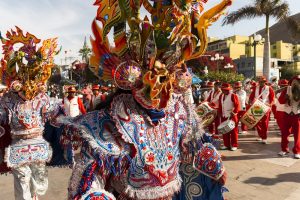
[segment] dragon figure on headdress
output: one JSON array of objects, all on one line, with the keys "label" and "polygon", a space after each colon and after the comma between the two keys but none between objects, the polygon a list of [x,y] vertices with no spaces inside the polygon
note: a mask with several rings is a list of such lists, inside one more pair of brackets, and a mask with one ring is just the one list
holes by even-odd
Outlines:
[{"label": "dragon figure on headdress", "polygon": [[[35,36],[27,32],[25,36],[23,32],[19,27],[16,27],[16,31],[12,30],[7,32],[6,39],[1,38],[3,45],[3,51],[4,57],[1,61],[2,71],[2,82],[9,86],[12,81],[18,81],[23,85],[19,89],[23,91],[25,99],[31,99],[37,95],[39,89],[38,86],[46,83],[49,78],[51,74],[51,69],[54,65],[54,56],[58,54],[59,50],[57,48],[57,38],[51,38],[43,41],[41,46],[37,49],[37,45],[42,41]],[[22,47],[19,47],[21,43]]]},{"label": "dragon figure on headdress", "polygon": [[[95,73],[104,80],[114,81],[118,87],[123,89],[132,90],[138,102],[147,108],[163,109],[166,106],[172,91],[183,90],[185,86],[189,85],[190,79],[182,77],[180,85],[177,78],[183,75],[187,76],[187,70],[184,62],[201,56],[205,51],[208,43],[207,36],[207,28],[222,15],[225,8],[232,4],[232,0],[224,0],[220,3],[212,8],[204,12],[204,5],[208,0],[156,0],[152,2],[148,0],[96,0],[94,5],[98,6],[97,16],[92,25],[93,34],[95,38],[91,38],[92,47],[94,53],[90,59],[92,68]],[[143,20],[140,17],[140,12],[142,5],[151,16],[151,22],[146,15]],[[110,45],[108,35],[113,27],[114,45]],[[97,21],[100,21],[102,26],[98,26]]]}]

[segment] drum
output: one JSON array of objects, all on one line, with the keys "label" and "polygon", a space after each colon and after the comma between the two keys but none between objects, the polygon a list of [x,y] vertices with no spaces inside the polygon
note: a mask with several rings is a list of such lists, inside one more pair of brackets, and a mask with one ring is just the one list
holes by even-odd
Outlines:
[{"label": "drum", "polygon": [[249,129],[251,129],[256,126],[257,123],[269,112],[271,108],[263,103],[263,102],[258,99],[253,103],[253,104],[246,112],[242,117],[241,120],[242,123],[246,125]]},{"label": "drum", "polygon": [[236,124],[235,123],[233,120],[227,120],[223,122],[218,126],[218,133],[223,135],[224,134],[228,133],[234,129]]},{"label": "drum", "polygon": [[209,125],[213,122],[217,115],[217,110],[216,110],[210,106],[208,102],[203,102],[196,108],[196,112],[201,119],[202,120],[201,123],[203,127],[207,127]]}]

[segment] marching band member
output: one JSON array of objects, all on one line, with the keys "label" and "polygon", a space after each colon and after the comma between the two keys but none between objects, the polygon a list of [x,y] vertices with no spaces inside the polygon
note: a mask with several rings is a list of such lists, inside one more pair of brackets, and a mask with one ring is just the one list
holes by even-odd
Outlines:
[{"label": "marching band member", "polygon": [[287,89],[282,91],[278,100],[280,104],[284,104],[285,105],[284,109],[284,113],[283,115],[284,121],[282,121],[281,131],[282,131],[281,149],[282,151],[278,153],[281,156],[285,156],[289,153],[288,142],[289,144],[288,138],[289,134],[293,133],[294,137],[294,146],[293,151],[295,160],[296,159],[300,159],[300,75],[298,75],[291,80]]},{"label": "marching band member", "polygon": [[81,93],[83,96],[83,103],[85,107],[86,110],[90,110],[90,103],[92,96],[92,91],[89,87],[89,85],[85,85],[83,89],[82,88]]},{"label": "marching band member", "polygon": [[[246,101],[247,103],[249,102],[249,98],[251,93],[253,89],[254,88],[258,85],[257,84],[255,81],[251,80],[247,82],[246,81],[244,88],[244,89],[246,92]],[[247,106],[249,106],[249,104],[247,104],[246,109],[247,108],[248,108]]]},{"label": "marching band member", "polygon": [[63,99],[64,110],[66,115],[71,117],[75,117],[86,113],[86,111],[81,99],[77,96],[75,96],[76,91],[75,87],[71,86],[72,87],[69,87],[67,92],[68,94],[68,96]]},{"label": "marching band member", "polygon": [[222,92],[219,99],[219,111],[221,118],[221,122],[223,122],[229,119],[233,120],[235,123],[235,128],[231,131],[229,133],[223,134],[223,138],[224,146],[220,148],[223,149],[229,149],[233,151],[237,150],[238,144],[238,114],[240,110],[240,105],[238,96],[232,91],[231,85],[227,83],[223,83],[221,88]]},{"label": "marching band member", "polygon": [[276,121],[281,131],[282,127],[282,123],[284,122],[284,116],[285,108],[286,110],[285,104],[281,104],[278,100],[281,94],[281,93],[286,92],[288,84],[288,82],[285,78],[284,80],[280,80],[279,85],[280,88],[277,92],[275,100],[275,104],[272,106],[272,110],[274,114]]},{"label": "marching band member", "polygon": [[[259,85],[255,87],[250,95],[249,99],[249,103],[251,106],[253,102],[258,98],[264,103],[269,106],[271,106],[274,101],[275,96],[274,91],[272,88],[272,87],[266,85],[267,80],[266,79],[265,77],[260,77],[259,80]],[[256,140],[262,142],[263,144],[267,144],[267,134],[270,116],[270,112],[271,111],[267,112],[265,116],[257,123],[256,128],[259,136],[260,137]]]},{"label": "marching band member", "polygon": [[207,101],[207,100],[209,96],[209,95],[213,89],[214,85],[214,83],[210,81],[206,83],[208,84],[205,85],[205,89],[206,89],[202,94],[202,101]]},{"label": "marching band member", "polygon": [[105,100],[105,95],[100,92],[100,88],[99,85],[95,84],[97,85],[93,85],[92,88],[93,95],[92,95],[90,103],[90,111],[94,110],[98,104],[99,104],[103,101]]},{"label": "marching band member", "polygon": [[[247,96],[246,91],[242,89],[242,83],[240,82],[236,82],[234,85],[235,92],[234,92],[238,97],[239,102],[240,106],[240,110],[238,114],[238,119],[239,119],[245,114],[246,110],[246,100]],[[245,124],[241,123],[241,128],[242,132],[240,133],[247,133],[247,128]]]},{"label": "marching band member", "polygon": [[[210,92],[207,100],[209,103],[213,103],[213,104],[217,110],[219,107],[219,99],[222,93],[220,86],[221,84],[219,80],[215,81],[213,90]],[[210,133],[213,134],[218,134],[217,126],[218,127],[220,123],[220,116],[217,116],[214,121],[208,128]]]}]

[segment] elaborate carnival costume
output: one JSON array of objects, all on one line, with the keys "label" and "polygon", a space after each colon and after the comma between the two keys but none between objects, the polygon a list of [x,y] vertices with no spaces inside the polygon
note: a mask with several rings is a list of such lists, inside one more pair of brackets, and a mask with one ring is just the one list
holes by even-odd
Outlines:
[{"label": "elaborate carnival costume", "polygon": [[[96,1],[95,5],[99,6],[96,19],[93,23],[92,27],[95,38],[91,40],[94,55],[90,59],[93,71],[103,80],[112,81],[120,90],[113,96],[110,104],[100,110],[91,112],[73,119],[61,119],[61,123],[65,124],[65,132],[61,142],[67,146],[71,143],[74,149],[81,147],[80,157],[76,160],[69,186],[69,199],[134,199],[139,200],[152,199],[223,199],[221,191],[224,174],[224,168],[220,156],[200,127],[200,121],[194,112],[193,106],[186,103],[182,94],[191,86],[191,78],[184,61],[196,58],[203,54],[207,45],[206,30],[210,24],[216,20],[224,9],[231,4],[231,0],[226,0],[201,15],[203,1],[192,1],[162,0],[151,3],[146,0],[142,1],[116,0],[114,1]],[[139,17],[139,12],[142,4],[151,15],[152,23],[145,17],[143,21]],[[115,47],[109,45],[107,34],[113,26]],[[126,33],[126,22],[131,30]],[[101,21],[102,27],[97,26],[97,20]]]},{"label": "elaborate carnival costume", "polygon": [[[42,41],[28,32],[25,36],[22,30],[16,26],[16,31],[7,32],[6,39],[2,38],[4,54],[4,59],[1,60],[3,72],[2,81],[11,85],[10,89],[3,97],[0,102],[1,124],[5,127],[9,126],[12,141],[5,151],[5,161],[8,167],[11,168],[14,177],[15,199],[20,200],[29,200],[35,198],[39,195],[45,194],[48,186],[47,172],[44,164],[51,159],[51,149],[48,143],[43,138],[44,121],[54,114],[55,107],[50,105],[50,98],[45,94],[46,88],[45,84],[50,75],[54,57],[57,53],[56,46],[57,48],[56,38],[45,40],[37,50],[37,45]],[[18,44],[23,44],[18,50],[14,50]],[[6,131],[6,135],[10,133]]]}]

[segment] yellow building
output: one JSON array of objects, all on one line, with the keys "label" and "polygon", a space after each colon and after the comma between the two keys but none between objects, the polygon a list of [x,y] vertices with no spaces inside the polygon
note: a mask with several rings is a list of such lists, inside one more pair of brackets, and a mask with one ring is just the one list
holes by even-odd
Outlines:
[{"label": "yellow building", "polygon": [[245,55],[246,47],[246,45],[245,45],[247,42],[249,37],[245,36],[240,36],[236,35],[231,37],[226,38],[223,40],[216,40],[209,43],[208,46],[207,51],[211,51],[218,52],[227,56],[231,57],[232,59],[236,59],[240,57],[241,55]]},{"label": "yellow building", "polygon": [[294,45],[289,43],[285,43],[282,41],[277,41],[277,42],[271,45],[271,57],[277,58],[279,59],[292,61],[294,54],[293,56]]},{"label": "yellow building", "polygon": [[[235,36],[228,37],[222,40],[215,40],[215,38],[209,42],[208,46],[207,51],[213,51],[230,57],[234,60],[247,57],[254,57],[254,47],[253,45],[254,41],[253,36],[245,36],[233,35]],[[300,45],[294,45],[290,43],[286,43],[282,41],[277,41],[271,45],[270,53],[273,60],[278,60],[279,64],[275,64],[276,66],[280,65],[284,66],[285,65],[293,65],[295,68],[300,70]],[[263,58],[264,46],[262,42],[256,45],[256,58]],[[271,64],[274,65],[274,63]]]}]

